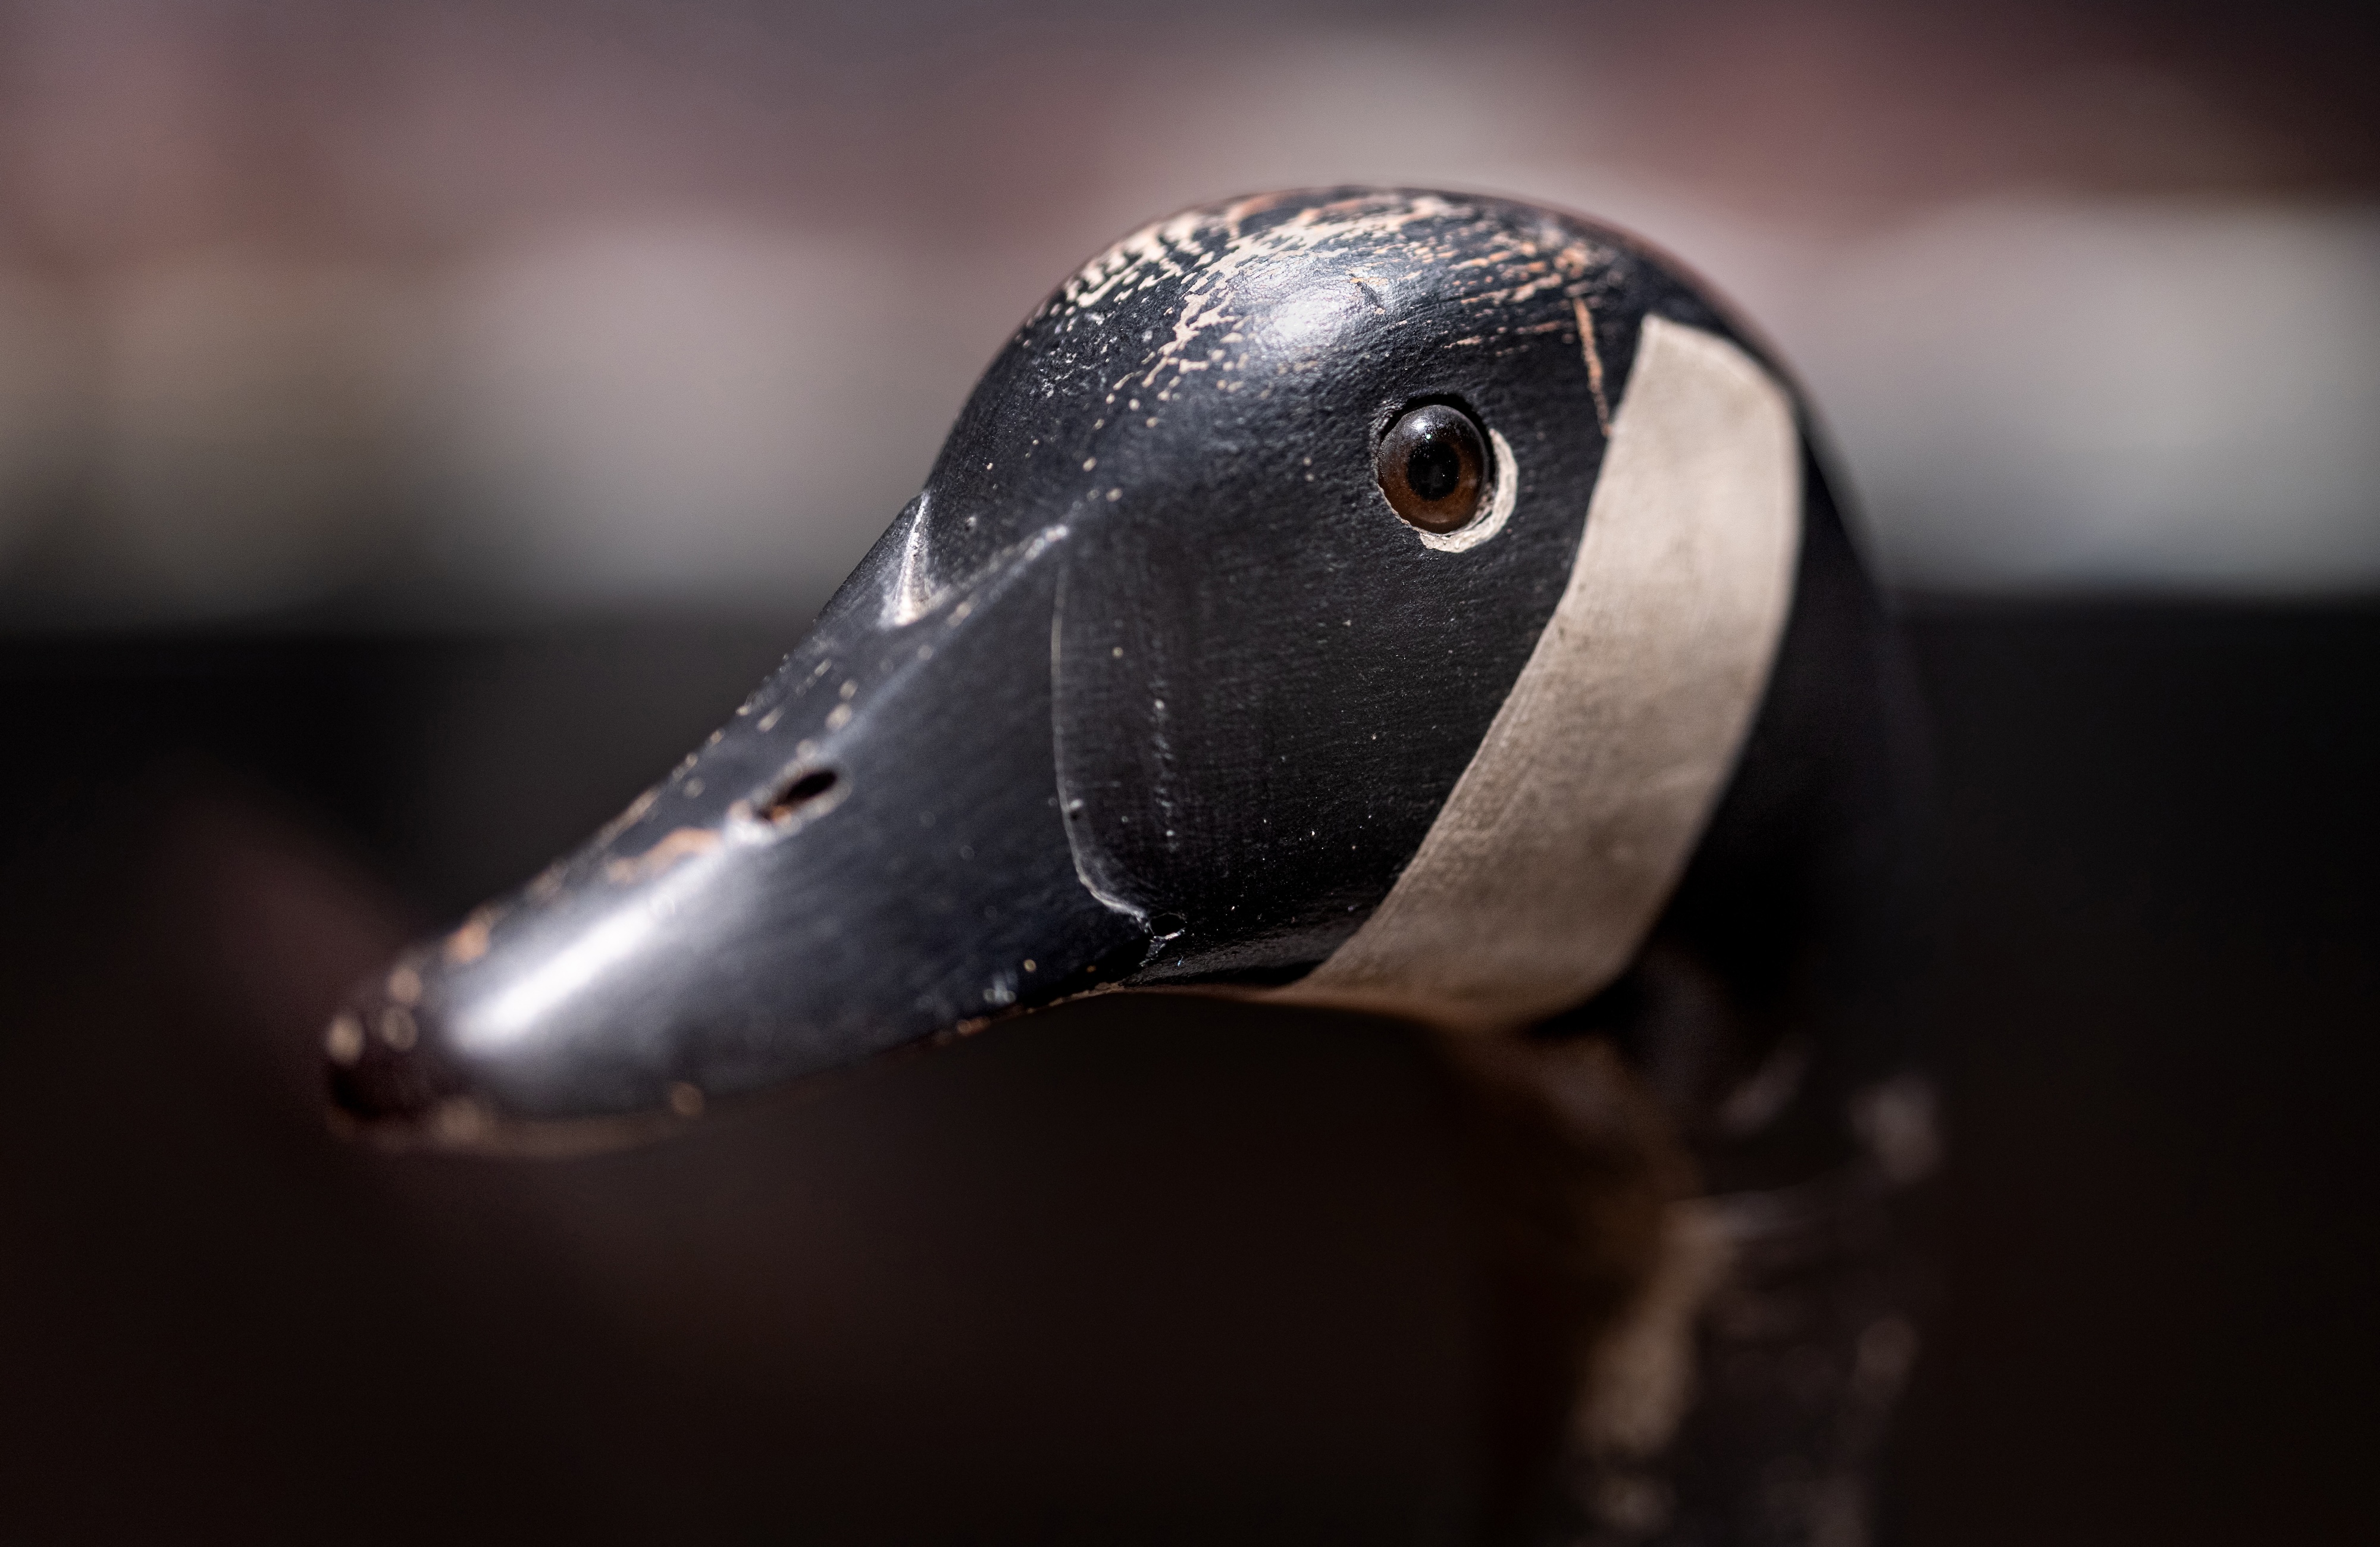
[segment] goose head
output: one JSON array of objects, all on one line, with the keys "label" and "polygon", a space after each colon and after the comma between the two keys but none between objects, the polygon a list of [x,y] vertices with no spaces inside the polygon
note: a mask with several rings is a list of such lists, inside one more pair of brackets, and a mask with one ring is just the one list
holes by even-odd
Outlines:
[{"label": "goose head", "polygon": [[445,1144],[532,1147],[544,1136],[666,1127],[713,1101],[805,1077],[1070,995],[1118,986],[1200,985],[1381,1007],[1469,1027],[1520,1027],[1592,996],[1628,966],[1695,855],[1809,608],[1837,605],[1813,563],[1856,574],[1838,534],[1805,542],[1817,506],[1795,397],[1760,351],[1687,275],[1631,238],[1530,204],[1451,194],[1338,189],[1255,198],[1191,211],[1133,235],[1083,267],[1023,323],[972,395],[925,483],[784,662],[706,742],[576,852],[395,962],[344,1007],[327,1034],[335,1103],[373,1132]]}]

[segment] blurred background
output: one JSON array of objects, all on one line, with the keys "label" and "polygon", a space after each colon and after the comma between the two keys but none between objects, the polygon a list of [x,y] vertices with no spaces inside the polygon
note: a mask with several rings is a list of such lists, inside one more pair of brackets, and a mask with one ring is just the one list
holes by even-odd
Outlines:
[{"label": "blurred background", "polygon": [[322,1133],[311,1054],[330,998],[402,938],[516,881],[614,810],[735,705],[914,490],[977,373],[1047,289],[1123,231],[1191,202],[1274,186],[1359,180],[1493,190],[1569,206],[1645,233],[1731,294],[1801,373],[1839,444],[1872,565],[1902,608],[1937,725],[1949,886],[1935,1001],[1954,1144],[1940,1190],[1942,1293],[1881,1529],[1916,1542],[2370,1541],[2374,1102],[2380,845],[2380,20],[2306,3],[1440,5],[475,0],[0,0],[0,1536],[27,1541],[795,1538],[815,1541],[1463,1541],[1478,1518],[1479,1322],[1446,1137],[1422,1050],[1359,1022],[1061,1011],[638,1155],[528,1168],[360,1154]]}]

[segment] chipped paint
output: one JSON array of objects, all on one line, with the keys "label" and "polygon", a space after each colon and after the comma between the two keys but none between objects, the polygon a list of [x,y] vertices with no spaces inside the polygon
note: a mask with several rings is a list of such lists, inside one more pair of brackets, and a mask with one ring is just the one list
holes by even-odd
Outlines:
[{"label": "chipped paint", "polygon": [[[659,798],[658,788],[644,791],[598,833],[592,842],[595,847],[604,847],[614,841],[649,813]],[[714,742],[719,738],[715,732],[710,740]]]},{"label": "chipped paint", "polygon": [[1608,435],[1610,428],[1610,410],[1606,392],[1604,368],[1597,340],[1595,325],[1590,309],[1585,298],[1575,298],[1572,303],[1585,362],[1587,369],[1591,394],[1596,406],[1599,428]]},{"label": "chipped paint", "polygon": [[672,831],[643,854],[633,859],[615,859],[606,863],[605,875],[613,884],[626,884],[656,878],[687,859],[712,851],[720,846],[722,835],[714,828],[681,827]]},{"label": "chipped paint", "polygon": [[447,937],[443,948],[444,958],[452,965],[462,966],[478,960],[485,955],[490,945],[492,919],[488,910],[482,909],[475,913]]},{"label": "chipped paint", "polygon": [[[1174,390],[1200,372],[1244,370],[1246,359],[1220,347],[1245,341],[1254,314],[1269,298],[1243,293],[1242,278],[1252,271],[1271,278],[1283,260],[1345,250],[1354,268],[1342,276],[1377,315],[1390,311],[1402,276],[1378,273],[1381,238],[1399,237],[1414,274],[1475,274],[1480,284],[1453,298],[1463,306],[1519,304],[1543,292],[1574,288],[1594,267],[1591,251],[1577,240],[1551,243],[1513,230],[1481,206],[1434,193],[1365,193],[1324,203],[1305,203],[1284,219],[1256,225],[1259,218],[1310,198],[1302,192],[1262,196],[1186,213],[1141,228],[1088,262],[1027,323],[1107,320],[1092,308],[1169,279],[1183,281],[1179,309],[1133,372],[1116,379],[1118,388],[1136,376],[1143,390],[1156,388],[1170,370]],[[1312,368],[1310,360],[1289,362],[1283,369]],[[1456,342],[1485,344],[1484,334]],[[1219,390],[1237,387],[1217,376]]]}]

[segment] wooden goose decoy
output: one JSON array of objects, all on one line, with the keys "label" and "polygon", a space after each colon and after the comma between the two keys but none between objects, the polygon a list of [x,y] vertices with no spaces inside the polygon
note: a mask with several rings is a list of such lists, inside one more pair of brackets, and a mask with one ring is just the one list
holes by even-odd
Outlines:
[{"label": "wooden goose decoy", "polygon": [[555,1150],[684,1124],[708,1104],[1089,991],[1173,984],[1390,1012],[1443,1029],[1494,1181],[1499,1258],[1559,1343],[1541,1397],[1563,1440],[1525,1517],[1568,1540],[1847,1541],[1912,1340],[1890,1255],[1871,1249],[1885,1196],[1925,1169],[1925,1090],[1905,1073],[1892,974],[1905,945],[1912,762],[1889,632],[1848,543],[1792,390],[1762,347],[1670,262],[1614,231],[1501,199],[1347,189],[1259,197],[1189,212],[1133,235],[1083,268],[1026,322],[976,389],[920,493],[831,601],[809,637],[708,742],[577,852],[395,963],[331,1024],[330,1086],[346,1121],[400,1141],[509,1151]]}]

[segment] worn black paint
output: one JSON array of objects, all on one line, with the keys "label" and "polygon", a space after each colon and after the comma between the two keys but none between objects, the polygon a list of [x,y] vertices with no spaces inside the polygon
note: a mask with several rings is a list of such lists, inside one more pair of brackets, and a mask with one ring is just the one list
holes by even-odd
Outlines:
[{"label": "worn black paint", "polygon": [[[452,1137],[484,1138],[487,1121],[629,1115],[770,1085],[1109,981],[1289,980],[1326,956],[1377,904],[1414,850],[1513,681],[1564,585],[1644,316],[1655,313],[1744,340],[1684,278],[1623,237],[1531,206],[1493,200],[1339,190],[1244,201],[1170,222],[1088,267],[1026,323],[972,396],[922,493],[832,599],[813,633],[726,726],[618,824],[516,895],[413,955],[415,1045],[389,1044],[385,984],[358,1000],[366,1052],[333,1076],[348,1112],[397,1124],[463,1114]],[[1374,478],[1373,449],[1396,415],[1417,400],[1458,401],[1514,450],[1518,499],[1505,530],[1467,553],[1431,550],[1390,510]],[[1869,713],[1856,683],[1769,707],[1727,810],[1756,810],[1808,771],[1786,716],[1824,727]],[[1872,607],[1840,536],[1807,545],[1780,683],[1804,680],[1792,654],[1818,636],[1873,633]],[[1767,853],[1775,836],[1722,814],[1712,842]],[[832,786],[771,820],[787,787],[830,774]]]},{"label": "worn black paint", "polygon": [[[709,1098],[756,1090],[1109,983],[1293,981],[1346,939],[1390,890],[1476,749],[1562,595],[1647,315],[1745,340],[1687,280],[1626,238],[1534,207],[1452,196],[1339,190],[1245,201],[1154,226],[1088,266],[1029,318],[977,388],[926,483],[781,667],[707,744],[589,846],[370,984],[333,1033],[333,1088],[342,1108],[384,1133],[466,1145],[573,1141],[695,1116]],[[1915,760],[1891,641],[1811,452],[1792,604],[1774,670],[1736,770],[1648,945],[1618,983],[1528,1038],[1607,1037],[1658,1112],[1627,1163],[1764,1200],[1738,1220],[1725,1309],[1696,1322],[1698,1402],[1657,1458],[1560,1448],[1581,1390],[1579,1349],[1655,1271],[1658,1212],[1627,1284],[1599,1279],[1602,1203],[1628,1189],[1591,1163],[1605,1138],[1518,1142],[1569,1123],[1563,1059],[1600,1044],[1496,1044],[1538,1072],[1521,1102],[1494,1108],[1486,1151],[1528,1156],[1482,1187],[1502,1345],[1492,1419],[1502,1536],[1585,1541],[1628,1518],[1612,1489],[1652,1489],[1670,1541],[1803,1541],[1775,1480],[1855,1502],[1866,1493],[1897,1382],[1864,1376],[1873,1348],[1908,1340],[1906,1257],[1888,1250],[1895,1177],[1852,1116],[1907,1057],[1898,970],[1908,959]],[[1488,541],[1451,549],[1397,515],[1376,475],[1383,433],[1418,403],[1456,405],[1488,434],[1511,513]],[[1747,1127],[1730,1115],[1739,1095],[1789,1065],[1791,1099]]]}]

